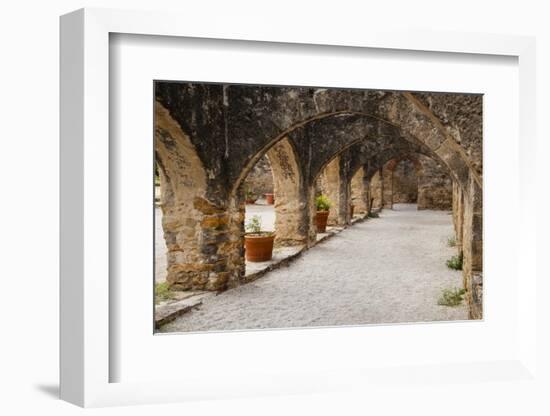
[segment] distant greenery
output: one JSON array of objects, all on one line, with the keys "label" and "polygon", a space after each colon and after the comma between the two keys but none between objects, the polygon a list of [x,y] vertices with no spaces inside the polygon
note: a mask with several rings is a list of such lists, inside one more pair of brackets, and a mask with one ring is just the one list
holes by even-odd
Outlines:
[{"label": "distant greenery", "polygon": [[379,214],[376,212],[369,212],[368,214],[368,218],[379,218]]},{"label": "distant greenery", "polygon": [[452,307],[460,305],[462,303],[464,296],[466,292],[465,289],[453,288],[455,289],[444,289],[441,296],[438,301],[438,305],[446,306],[450,306]]},{"label": "distant greenery", "polygon": [[461,253],[458,255],[454,256],[450,259],[446,261],[446,264],[448,268],[455,270],[462,270],[463,264],[463,254]]},{"label": "distant greenery", "polygon": [[456,247],[456,238],[455,236],[451,236],[447,238],[447,245],[450,247]]},{"label": "distant greenery", "polygon": [[172,291],[171,291],[168,283],[167,282],[163,282],[161,283],[157,283],[155,286],[155,303],[157,304],[163,301],[174,299],[174,295]]},{"label": "distant greenery", "polygon": [[330,209],[331,205],[331,201],[324,195],[319,195],[315,200],[316,205],[316,209],[319,211],[327,211]]}]

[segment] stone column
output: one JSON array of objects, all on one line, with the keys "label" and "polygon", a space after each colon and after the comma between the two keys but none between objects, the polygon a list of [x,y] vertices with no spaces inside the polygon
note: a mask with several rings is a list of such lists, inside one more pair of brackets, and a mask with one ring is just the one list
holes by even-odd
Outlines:
[{"label": "stone column", "polygon": [[294,152],[290,144],[287,139],[283,139],[270,149],[267,154],[271,164],[273,176],[275,203],[275,229],[276,233],[275,244],[278,246],[286,246],[307,244],[309,236],[308,211],[307,212],[308,197]]},{"label": "stone column", "polygon": [[345,203],[344,201],[346,192],[345,191],[345,186],[343,187],[341,183],[340,164],[340,158],[336,156],[325,168],[321,174],[320,179],[322,192],[330,200],[331,204],[328,220],[328,225],[335,225],[345,223]]},{"label": "stone column", "polygon": [[157,104],[156,110],[155,152],[161,183],[160,203],[163,214],[162,223],[167,250],[167,281],[175,290],[220,290],[239,283],[244,273],[243,242],[244,198],[238,196],[232,200],[213,191],[208,176],[192,142],[164,108]]},{"label": "stone column", "polygon": [[464,194],[464,214],[462,246],[463,252],[463,274],[469,307],[469,314],[471,319],[481,319],[483,315],[482,304],[482,289],[483,285],[482,280],[483,261],[482,206],[482,191],[473,178],[470,177],[467,190]]},{"label": "stone column", "polygon": [[421,162],[421,168],[418,173],[418,199],[417,206],[418,210],[428,209],[433,210],[448,210],[452,209],[453,201],[453,197],[452,180],[445,169],[431,158],[420,155],[418,157]]},{"label": "stone column", "polygon": [[383,185],[382,186],[382,204],[383,208],[387,208],[392,209],[393,207],[393,171],[391,167],[392,160],[386,164],[382,170],[382,177],[381,175]]},{"label": "stone column", "polygon": [[365,173],[363,167],[361,167],[354,175],[351,180],[351,201],[355,208],[355,213],[360,213],[365,214],[367,211],[367,196],[368,182],[366,186],[364,179]]},{"label": "stone column", "polygon": [[371,210],[374,209],[378,210],[382,208],[383,204],[383,186],[382,173],[382,169],[379,169],[373,176],[370,181],[370,191],[371,197],[373,202],[372,203]]},{"label": "stone column", "polygon": [[453,180],[452,187],[452,199],[453,223],[455,231],[456,245],[458,252],[462,254],[462,247],[463,225],[464,212],[463,207],[463,193],[459,185]]}]

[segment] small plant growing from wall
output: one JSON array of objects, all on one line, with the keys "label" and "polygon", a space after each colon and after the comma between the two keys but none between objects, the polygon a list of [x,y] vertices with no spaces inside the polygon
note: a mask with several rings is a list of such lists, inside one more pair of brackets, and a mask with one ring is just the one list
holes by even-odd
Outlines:
[{"label": "small plant growing from wall", "polygon": [[260,216],[254,215],[245,225],[245,229],[247,232],[245,235],[245,246],[246,260],[253,262],[262,262],[271,260],[272,256],[275,234],[270,231],[262,231],[262,225]]},{"label": "small plant growing from wall", "polygon": [[438,301],[438,305],[455,307],[461,304],[463,300],[464,296],[466,292],[465,289],[453,288],[455,289],[444,289]]},{"label": "small plant growing from wall", "polygon": [[320,195],[316,197],[315,202],[317,212],[315,218],[316,228],[318,233],[325,233],[329,214],[329,210],[331,206],[330,200],[324,195]]},{"label": "small plant growing from wall", "polygon": [[458,255],[454,256],[450,259],[446,261],[446,264],[448,268],[455,270],[462,270],[463,264],[463,254],[461,253]]},{"label": "small plant growing from wall", "polygon": [[450,247],[456,247],[456,238],[455,236],[451,236],[447,238],[447,246]]},{"label": "small plant growing from wall", "polygon": [[174,294],[170,289],[169,284],[166,282],[162,282],[160,283],[156,283],[155,286],[155,303],[158,304],[164,301],[168,301],[174,299]]}]

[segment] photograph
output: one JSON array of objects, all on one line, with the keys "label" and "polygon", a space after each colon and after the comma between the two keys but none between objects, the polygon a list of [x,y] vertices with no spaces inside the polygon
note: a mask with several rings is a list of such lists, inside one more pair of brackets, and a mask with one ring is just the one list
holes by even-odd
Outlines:
[{"label": "photograph", "polygon": [[482,320],[483,180],[483,95],[463,92],[429,92],[334,88],[313,86],[257,85],[154,80],[154,166],[151,173],[154,186],[154,300],[156,333],[278,329],[449,321]]}]

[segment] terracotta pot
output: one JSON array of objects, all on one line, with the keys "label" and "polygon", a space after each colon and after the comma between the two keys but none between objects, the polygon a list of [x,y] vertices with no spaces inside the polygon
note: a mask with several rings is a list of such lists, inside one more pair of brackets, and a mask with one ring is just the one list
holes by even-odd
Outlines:
[{"label": "terracotta pot", "polygon": [[350,217],[353,218],[354,212],[354,204],[350,204]]},{"label": "terracotta pot", "polygon": [[326,227],[329,214],[329,211],[317,211],[316,215],[315,220],[317,231],[319,233],[323,233],[326,231]]},{"label": "terracotta pot", "polygon": [[245,248],[246,260],[252,262],[263,262],[271,260],[275,235],[266,233],[254,234],[245,234]]},{"label": "terracotta pot", "polygon": [[273,205],[274,203],[274,194],[272,193],[266,193],[265,195],[266,199],[266,203],[269,205]]}]

